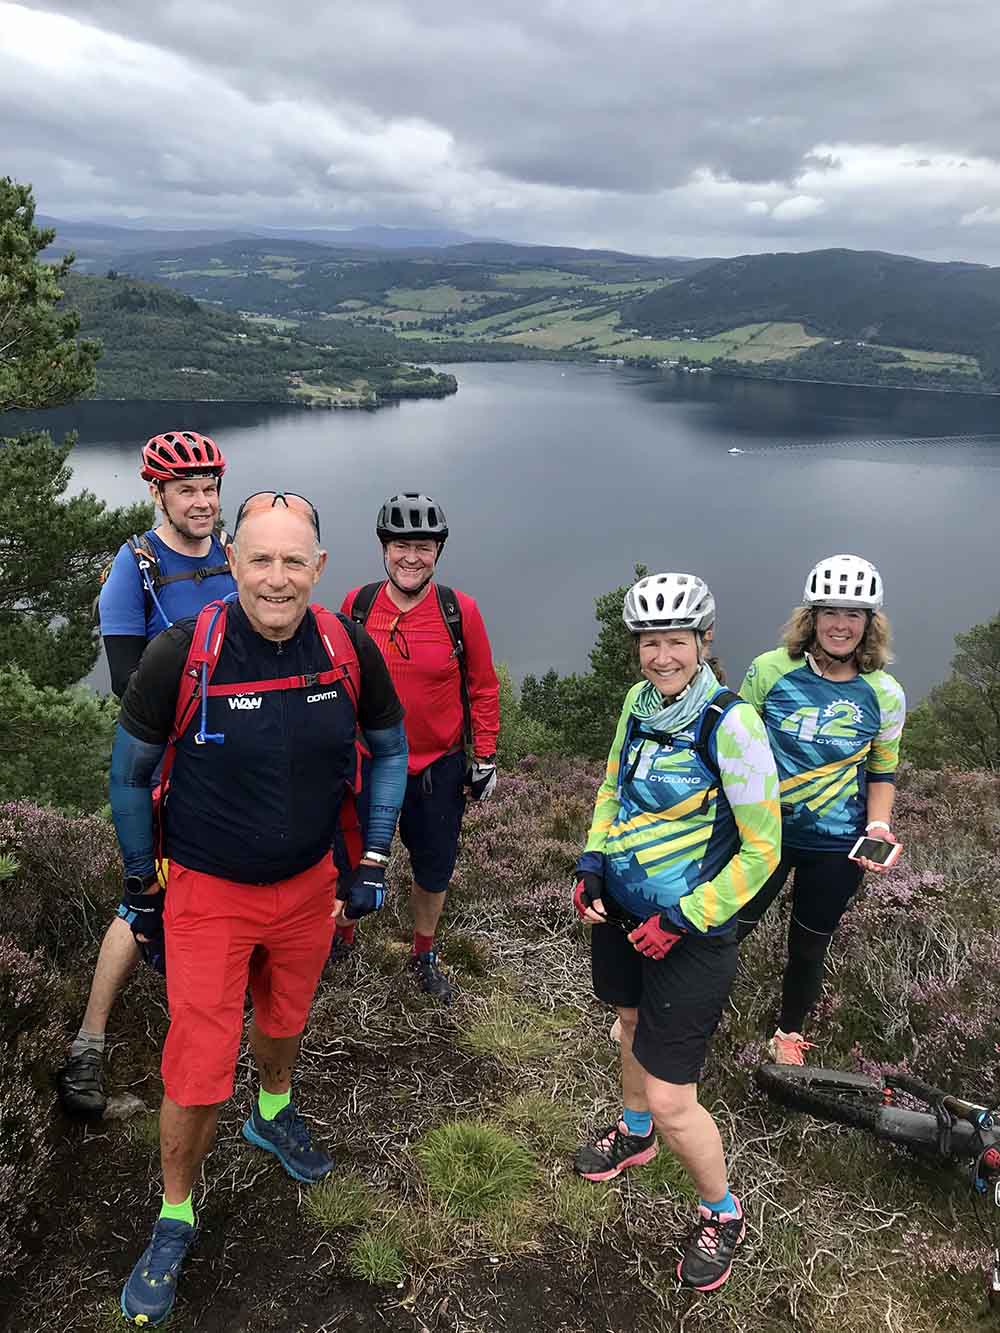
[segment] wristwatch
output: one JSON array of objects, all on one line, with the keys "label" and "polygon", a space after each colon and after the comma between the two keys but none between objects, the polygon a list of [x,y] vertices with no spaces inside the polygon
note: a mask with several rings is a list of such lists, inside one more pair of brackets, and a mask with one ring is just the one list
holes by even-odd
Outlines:
[{"label": "wristwatch", "polygon": [[155,871],[145,876],[129,875],[125,877],[124,888],[126,894],[142,894],[146,892],[159,882]]},{"label": "wristwatch", "polygon": [[390,860],[390,856],[376,851],[364,850],[362,857],[362,861],[371,861],[378,865],[386,866]]}]

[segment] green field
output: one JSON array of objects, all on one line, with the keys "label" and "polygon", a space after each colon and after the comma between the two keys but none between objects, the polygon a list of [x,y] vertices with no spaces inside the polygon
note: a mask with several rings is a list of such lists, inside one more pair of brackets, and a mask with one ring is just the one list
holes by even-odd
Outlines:
[{"label": "green field", "polygon": [[878,350],[896,352],[900,358],[899,364],[939,371],[948,370],[959,373],[975,375],[980,374],[980,365],[975,357],[958,353],[926,351],[919,349],[885,346],[879,346]]},{"label": "green field", "polygon": [[386,294],[386,307],[419,311],[429,315],[476,308],[492,298],[492,293],[462,291],[452,285],[437,284],[422,289],[392,288]]},{"label": "green field", "polygon": [[249,323],[266,326],[283,332],[298,327],[299,321],[277,316],[272,316],[246,312],[240,312],[242,318]]},{"label": "green field", "polygon": [[505,335],[498,341],[554,350],[577,349],[584,352],[625,357],[647,356],[664,359],[681,358],[706,363],[720,356],[751,363],[787,358],[822,340],[807,334],[800,323],[779,323],[747,325],[721,333],[711,338],[665,339],[638,337],[621,328],[617,312],[600,315],[591,320],[575,320],[564,313],[547,315],[536,321],[535,328]]},{"label": "green field", "polygon": [[207,277],[211,278],[230,277],[244,277],[244,270],[219,266],[206,269],[189,269],[172,271],[163,275],[166,280],[193,277]]},{"label": "green field", "polygon": [[535,287],[551,288],[556,287],[591,287],[595,285],[583,275],[552,269],[520,269],[515,272],[499,272],[491,275],[498,287],[517,290]]}]

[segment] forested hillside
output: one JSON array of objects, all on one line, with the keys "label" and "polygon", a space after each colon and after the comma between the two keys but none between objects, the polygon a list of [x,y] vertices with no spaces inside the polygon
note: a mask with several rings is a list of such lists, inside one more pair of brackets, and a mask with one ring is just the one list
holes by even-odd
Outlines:
[{"label": "forested hillside", "polygon": [[670,338],[686,332],[708,337],[734,325],[800,320],[810,334],[830,339],[958,354],[976,358],[986,381],[1000,386],[1000,269],[964,263],[934,263],[888,254],[842,250],[827,250],[796,254],[753,255],[720,261],[661,290],[625,302],[621,317],[645,334]]},{"label": "forested hillside", "polygon": [[603,251],[479,242],[428,251],[377,252],[294,240],[222,239],[207,245],[121,256],[123,270],[202,300],[322,329],[334,325],[398,336],[412,355],[454,360],[543,355],[711,368],[735,373],[980,392],[1000,386],[1000,269],[961,263],[932,263],[889,254],[840,250],[749,256],[728,260],[655,259]]},{"label": "forested hillside", "polygon": [[79,313],[82,334],[102,341],[103,353],[98,369],[96,395],[103,398],[226,399],[281,402],[298,400],[344,406],[376,406],[380,400],[418,396],[440,396],[456,390],[455,378],[401,362],[394,340],[375,331],[358,331],[345,326],[284,330],[274,325],[249,321],[236,314],[204,306],[185,294],[113,274],[101,279],[68,274],[64,281],[67,304]]}]

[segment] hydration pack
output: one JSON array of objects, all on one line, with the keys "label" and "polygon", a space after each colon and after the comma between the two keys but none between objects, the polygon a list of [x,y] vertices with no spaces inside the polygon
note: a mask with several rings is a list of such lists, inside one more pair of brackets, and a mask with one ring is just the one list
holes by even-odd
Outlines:
[{"label": "hydration pack", "polygon": [[[146,602],[145,613],[148,623],[151,606],[159,606],[158,593],[161,588],[180,581],[193,580],[199,584],[207,578],[230,573],[228,562],[167,575],[162,573],[154,544],[147,533],[130,535],[125,543],[136,562],[143,585]],[[114,561],[112,560],[102,570],[99,577],[99,584],[102,589],[110,574]],[[99,626],[99,592],[94,601],[92,612],[95,626]],[[231,539],[224,529],[215,534],[224,549]]]},{"label": "hydration pack", "polygon": [[[715,694],[703,710],[694,741],[687,747],[694,751],[717,782],[722,779],[718,763],[711,757],[710,742],[722,718],[733,706],[743,701],[739,694],[725,687]],[[664,745],[673,746],[676,740],[673,736],[640,723],[631,730],[631,739],[652,740]],[[639,760],[638,753],[631,769],[626,776],[627,781],[633,776]],[[710,797],[710,791],[705,798],[706,808]]]}]

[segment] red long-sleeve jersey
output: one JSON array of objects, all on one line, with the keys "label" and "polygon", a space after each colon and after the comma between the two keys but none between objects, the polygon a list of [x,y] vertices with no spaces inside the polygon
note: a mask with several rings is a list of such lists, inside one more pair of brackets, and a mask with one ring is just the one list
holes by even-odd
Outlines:
[{"label": "red long-sleeve jersey", "polygon": [[[453,654],[452,641],[433,588],[416,607],[402,613],[390,600],[384,583],[373,602],[365,627],[382,653],[405,712],[404,722],[409,746],[409,773],[419,773],[441,756],[462,747],[463,722],[459,666]],[[479,756],[494,755],[499,731],[499,688],[483,618],[474,599],[456,590],[462,617],[462,628],[472,720],[474,753]],[[350,590],[341,607],[342,614],[350,616],[358,588]]]}]

